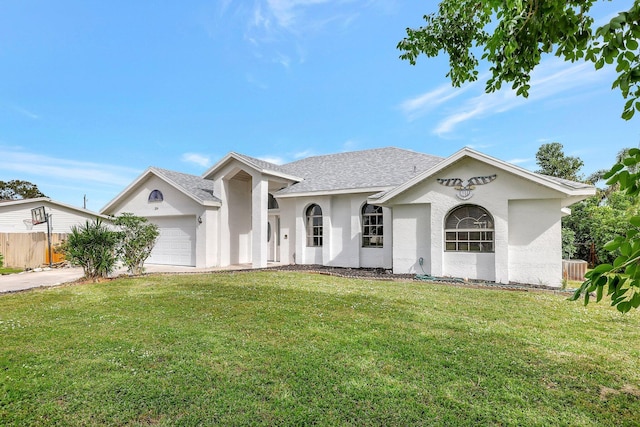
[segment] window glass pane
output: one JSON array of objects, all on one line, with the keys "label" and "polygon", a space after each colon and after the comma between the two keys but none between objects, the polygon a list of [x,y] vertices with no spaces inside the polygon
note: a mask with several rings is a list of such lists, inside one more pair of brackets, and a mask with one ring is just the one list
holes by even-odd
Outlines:
[{"label": "window glass pane", "polygon": [[494,250],[494,224],[493,219],[489,212],[477,205],[462,205],[450,212],[445,220],[445,250],[450,251],[491,252]]},{"label": "window glass pane", "polygon": [[382,207],[365,204],[362,208],[362,247],[382,247],[383,222]]}]

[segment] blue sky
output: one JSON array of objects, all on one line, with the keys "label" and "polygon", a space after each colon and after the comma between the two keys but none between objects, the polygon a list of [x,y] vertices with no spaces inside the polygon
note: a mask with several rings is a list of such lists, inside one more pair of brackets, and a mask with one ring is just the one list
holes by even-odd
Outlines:
[{"label": "blue sky", "polygon": [[[466,146],[535,171],[535,154],[542,143],[561,142],[567,154],[577,156],[585,161],[584,174],[611,166],[620,148],[638,146],[640,139],[639,118],[626,122],[620,119],[623,103],[620,93],[609,89],[616,73],[612,68],[595,72],[589,63],[566,64],[552,56],[546,59],[533,76],[530,98],[518,99],[510,90],[484,95],[485,66],[481,66],[481,81],[454,89],[446,78],[447,58],[420,58],[417,67],[399,59],[396,44],[405,36],[405,28],[421,26],[423,15],[435,10],[436,1],[353,0],[139,1],[73,1],[3,0],[0,4],[0,180],[23,179],[35,183],[49,198],[80,207],[86,193],[89,209],[98,211],[150,165],[199,175],[231,150],[281,164],[311,155],[393,146],[446,157]],[[608,19],[632,1],[614,1],[593,9],[598,20]]]}]

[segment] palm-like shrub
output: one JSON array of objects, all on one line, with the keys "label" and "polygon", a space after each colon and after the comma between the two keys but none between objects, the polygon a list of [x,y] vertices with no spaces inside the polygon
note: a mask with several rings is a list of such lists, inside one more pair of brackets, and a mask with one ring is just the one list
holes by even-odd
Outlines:
[{"label": "palm-like shrub", "polygon": [[117,250],[119,239],[118,233],[110,229],[98,218],[93,222],[86,221],[85,225],[79,226],[73,226],[64,246],[64,251],[67,259],[74,265],[78,265],[82,267],[84,272],[85,278],[95,280],[108,277],[114,270],[117,259]]}]

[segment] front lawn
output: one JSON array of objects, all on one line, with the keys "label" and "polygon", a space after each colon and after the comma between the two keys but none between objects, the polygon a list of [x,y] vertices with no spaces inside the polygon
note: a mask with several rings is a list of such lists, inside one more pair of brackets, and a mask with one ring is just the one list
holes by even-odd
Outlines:
[{"label": "front lawn", "polygon": [[5,275],[18,273],[23,271],[23,270],[18,268],[0,267],[0,275]]},{"label": "front lawn", "polygon": [[640,414],[640,311],[623,315],[601,303],[588,306],[566,301],[567,296],[548,292],[520,292],[467,288],[411,282],[380,282],[301,273],[262,272],[197,275],[151,276],[87,285],[72,285],[0,296],[0,425],[129,426],[168,425],[443,425],[554,425],[605,426],[638,425]]}]

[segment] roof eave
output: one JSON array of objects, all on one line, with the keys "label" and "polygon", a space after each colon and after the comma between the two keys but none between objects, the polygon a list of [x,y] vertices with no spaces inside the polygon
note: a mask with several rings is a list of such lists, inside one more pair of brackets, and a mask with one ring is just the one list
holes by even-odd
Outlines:
[{"label": "roof eave", "polygon": [[395,187],[366,187],[364,188],[338,189],[336,190],[324,190],[314,191],[298,192],[279,194],[277,192],[272,195],[277,198],[284,198],[307,197],[317,196],[334,195],[354,194],[369,193],[378,193],[388,191]]},{"label": "roof eave", "polygon": [[262,174],[269,175],[283,179],[298,182],[304,180],[302,178],[277,171],[263,168],[250,161],[244,157],[234,152],[230,152],[203,174],[202,177],[206,179],[225,165],[228,161],[233,159]]}]

